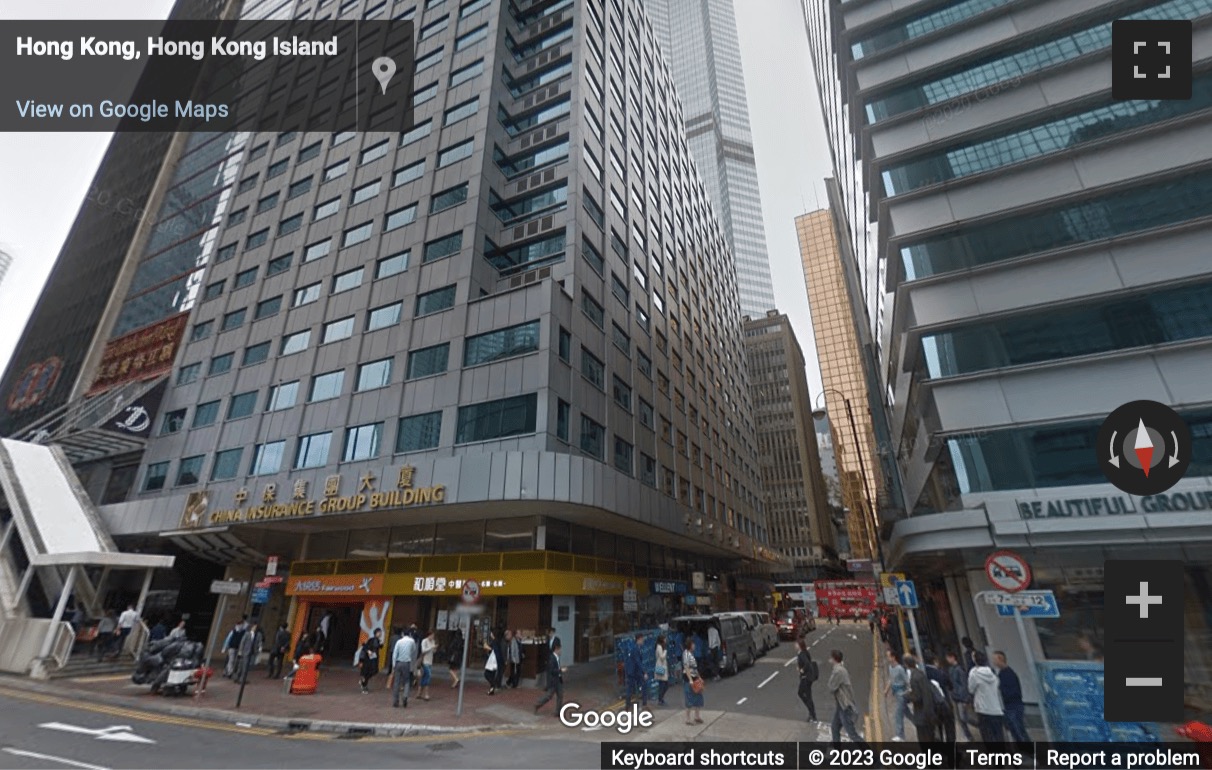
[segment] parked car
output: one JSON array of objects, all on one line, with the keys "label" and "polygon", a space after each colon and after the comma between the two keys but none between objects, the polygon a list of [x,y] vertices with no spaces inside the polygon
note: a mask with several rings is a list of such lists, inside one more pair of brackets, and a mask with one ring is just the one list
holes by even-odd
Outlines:
[{"label": "parked car", "polygon": [[793,640],[815,630],[815,620],[810,613],[803,609],[790,609],[778,611],[776,618],[779,638]]},{"label": "parked car", "polygon": [[768,650],[772,650],[778,647],[780,642],[777,625],[774,622],[770,614],[766,612],[758,612],[757,615],[765,637],[767,641]]},{"label": "parked car", "polygon": [[735,612],[720,613],[720,617],[740,617],[745,623],[752,638],[756,655],[760,657],[778,645],[777,630],[771,625],[764,624],[758,612],[750,611],[739,611]]},{"label": "parked car", "polygon": [[736,674],[741,668],[753,665],[757,658],[757,652],[753,637],[745,620],[736,613],[725,614],[680,616],[669,621],[669,626],[685,634],[698,634],[705,642],[709,639],[708,628],[714,626],[720,634],[721,642],[721,669],[728,674]]}]

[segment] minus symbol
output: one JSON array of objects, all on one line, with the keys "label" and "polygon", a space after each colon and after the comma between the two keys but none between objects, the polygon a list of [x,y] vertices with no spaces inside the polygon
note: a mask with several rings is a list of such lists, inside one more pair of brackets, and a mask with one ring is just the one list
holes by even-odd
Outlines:
[{"label": "minus symbol", "polygon": [[1131,687],[1159,687],[1163,686],[1163,679],[1160,677],[1126,677],[1126,686]]}]

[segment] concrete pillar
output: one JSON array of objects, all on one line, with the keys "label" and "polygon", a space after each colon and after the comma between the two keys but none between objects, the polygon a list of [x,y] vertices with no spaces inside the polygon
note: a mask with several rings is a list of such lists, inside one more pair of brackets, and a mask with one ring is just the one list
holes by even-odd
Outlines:
[{"label": "concrete pillar", "polygon": [[5,528],[2,536],[0,536],[0,554],[3,554],[9,543],[16,528],[15,519],[9,521]]},{"label": "concrete pillar", "polygon": [[50,655],[59,625],[65,611],[68,599],[72,592],[80,566],[72,564],[70,568],[63,588],[61,592],[53,615],[52,622],[45,637],[39,657],[45,659]]},{"label": "concrete pillar", "polygon": [[31,564],[25,569],[20,582],[12,600],[11,610],[16,610],[20,605],[31,583],[37,569]]},{"label": "concrete pillar", "polygon": [[136,606],[137,613],[142,617],[145,603],[154,574],[154,568],[147,568],[144,579]]}]

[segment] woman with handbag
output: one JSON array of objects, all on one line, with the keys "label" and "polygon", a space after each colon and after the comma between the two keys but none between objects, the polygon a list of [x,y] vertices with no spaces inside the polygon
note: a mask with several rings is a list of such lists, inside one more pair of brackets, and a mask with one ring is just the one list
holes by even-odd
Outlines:
[{"label": "woman with handbag", "polygon": [[658,684],[658,705],[665,706],[665,697],[669,684],[667,646],[667,642],[664,634],[657,637],[655,652],[654,678]]},{"label": "woman with handbag", "polygon": [[[694,642],[692,638],[687,638],[684,644],[684,650],[682,655],[684,687],[684,696],[686,711],[686,725],[703,724],[700,711],[704,704],[704,684],[699,672],[697,661],[694,655]],[[691,716],[693,710],[693,721]]]},{"label": "woman with handbag", "polygon": [[489,640],[483,643],[483,648],[487,654],[484,672],[485,677],[490,685],[488,695],[494,695],[499,687],[502,665],[501,646],[496,632],[490,632]]}]

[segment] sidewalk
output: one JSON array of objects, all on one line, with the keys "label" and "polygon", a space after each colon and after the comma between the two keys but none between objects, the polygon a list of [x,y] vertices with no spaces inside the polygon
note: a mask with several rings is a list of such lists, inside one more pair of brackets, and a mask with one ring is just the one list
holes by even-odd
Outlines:
[{"label": "sidewalk", "polygon": [[[282,679],[267,679],[264,667],[250,673],[238,711],[235,707],[240,685],[219,675],[210,681],[204,695],[175,697],[152,695],[147,685],[133,685],[128,675],[42,681],[24,677],[0,676],[2,687],[194,719],[293,732],[319,732],[384,736],[459,733],[543,728],[554,723],[554,701],[537,717],[532,708],[543,691],[530,684],[500,691],[489,697],[482,670],[468,669],[462,717],[455,715],[458,690],[452,688],[448,668],[435,665],[429,701],[418,700],[415,688],[406,708],[392,708],[385,673],[372,679],[369,695],[361,693],[356,669],[345,667],[322,667],[316,695],[288,695]],[[587,708],[603,708],[617,702],[613,659],[573,665],[566,676],[565,701],[575,701]]]}]

